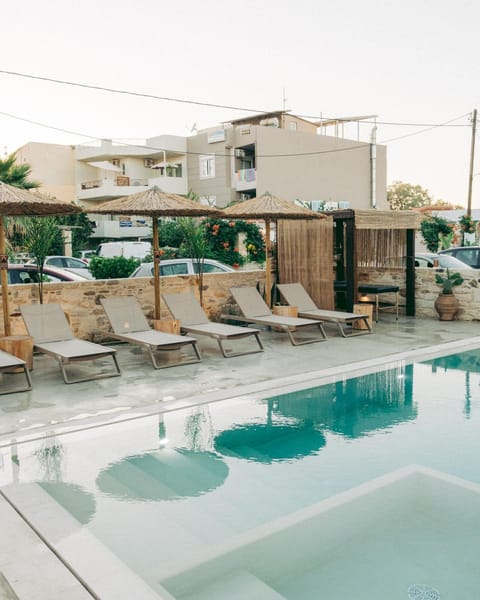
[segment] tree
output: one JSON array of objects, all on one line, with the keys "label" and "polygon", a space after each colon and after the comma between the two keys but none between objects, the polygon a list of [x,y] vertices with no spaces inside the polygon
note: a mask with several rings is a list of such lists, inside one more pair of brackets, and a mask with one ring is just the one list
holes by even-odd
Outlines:
[{"label": "tree", "polygon": [[200,303],[203,307],[203,282],[204,260],[209,248],[209,243],[206,234],[206,230],[203,223],[190,217],[182,217],[177,220],[184,233],[184,245],[188,254],[193,260],[196,281],[198,286]]},{"label": "tree", "polygon": [[448,238],[449,236],[453,236],[453,232],[452,228],[444,218],[436,216],[430,216],[421,221],[421,232],[428,250],[435,253],[438,251],[442,238]]},{"label": "tree", "polygon": [[[60,225],[72,227],[72,252],[73,256],[79,256],[80,251],[88,246],[91,234],[93,230],[93,226],[87,214],[83,213],[71,215],[66,215],[58,217],[58,224]],[[55,253],[64,254],[64,241],[62,235],[61,242],[61,247],[60,251],[55,250]]]},{"label": "tree", "polygon": [[27,179],[31,173],[31,166],[27,163],[25,163],[20,165],[16,163],[16,152],[9,154],[5,159],[0,159],[0,181],[19,188],[28,189],[37,188],[40,186],[40,182],[30,181]]},{"label": "tree", "polygon": [[43,270],[45,257],[50,254],[53,245],[60,232],[55,217],[44,217],[40,218],[29,218],[25,220],[25,248],[32,254],[39,269],[39,299],[41,305],[43,302]]},{"label": "tree", "polygon": [[387,201],[389,202],[391,210],[408,210],[413,208],[417,208],[429,205],[432,203],[432,199],[427,190],[418,185],[414,185],[407,183],[396,181],[387,188]]}]

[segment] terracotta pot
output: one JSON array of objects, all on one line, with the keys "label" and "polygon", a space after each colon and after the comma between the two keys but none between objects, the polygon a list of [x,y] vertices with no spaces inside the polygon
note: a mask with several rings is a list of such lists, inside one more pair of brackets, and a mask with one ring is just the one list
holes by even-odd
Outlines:
[{"label": "terracotta pot", "polygon": [[434,304],[436,310],[439,315],[439,320],[445,321],[449,321],[454,320],[459,308],[459,302],[457,298],[454,294],[439,294]]}]

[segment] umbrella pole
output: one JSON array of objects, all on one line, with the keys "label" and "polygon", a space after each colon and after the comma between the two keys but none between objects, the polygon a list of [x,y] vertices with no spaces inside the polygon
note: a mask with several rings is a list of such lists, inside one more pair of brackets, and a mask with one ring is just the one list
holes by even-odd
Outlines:
[{"label": "umbrella pole", "polygon": [[266,229],[265,238],[266,260],[265,262],[266,270],[265,297],[267,305],[271,308],[271,292],[270,294],[271,286],[271,252],[270,229],[270,221],[266,219],[265,223]]},{"label": "umbrella pole", "polygon": [[[2,294],[3,322],[4,320],[4,335],[9,337],[11,333],[9,317],[8,288],[8,269],[0,269],[0,274]],[[4,217],[0,216],[0,255],[5,256],[6,252]]]},{"label": "umbrella pole", "polygon": [[160,281],[159,276],[160,270],[159,266],[160,258],[159,251],[158,228],[158,216],[154,215],[152,219],[153,249],[154,248],[153,254],[154,264],[154,316],[155,320],[160,320]]}]

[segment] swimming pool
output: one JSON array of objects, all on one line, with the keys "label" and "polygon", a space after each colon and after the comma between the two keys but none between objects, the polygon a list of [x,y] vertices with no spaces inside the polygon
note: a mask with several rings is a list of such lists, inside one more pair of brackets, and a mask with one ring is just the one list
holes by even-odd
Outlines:
[{"label": "swimming pool", "polygon": [[100,598],[253,598],[338,599],[429,598],[478,598],[479,579],[476,570],[480,522],[480,349],[410,364],[401,362],[366,375],[329,381],[322,386],[265,396],[252,395],[102,426],[96,429],[56,435],[0,449],[0,483],[2,492]]}]

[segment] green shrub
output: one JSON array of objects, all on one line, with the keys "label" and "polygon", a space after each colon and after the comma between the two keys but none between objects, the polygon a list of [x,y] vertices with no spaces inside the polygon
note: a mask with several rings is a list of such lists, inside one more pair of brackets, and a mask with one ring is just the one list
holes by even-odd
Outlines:
[{"label": "green shrub", "polygon": [[89,266],[90,271],[95,279],[113,279],[129,277],[138,266],[140,262],[134,258],[126,258],[122,256],[110,258],[105,258],[96,256],[91,259]]}]

